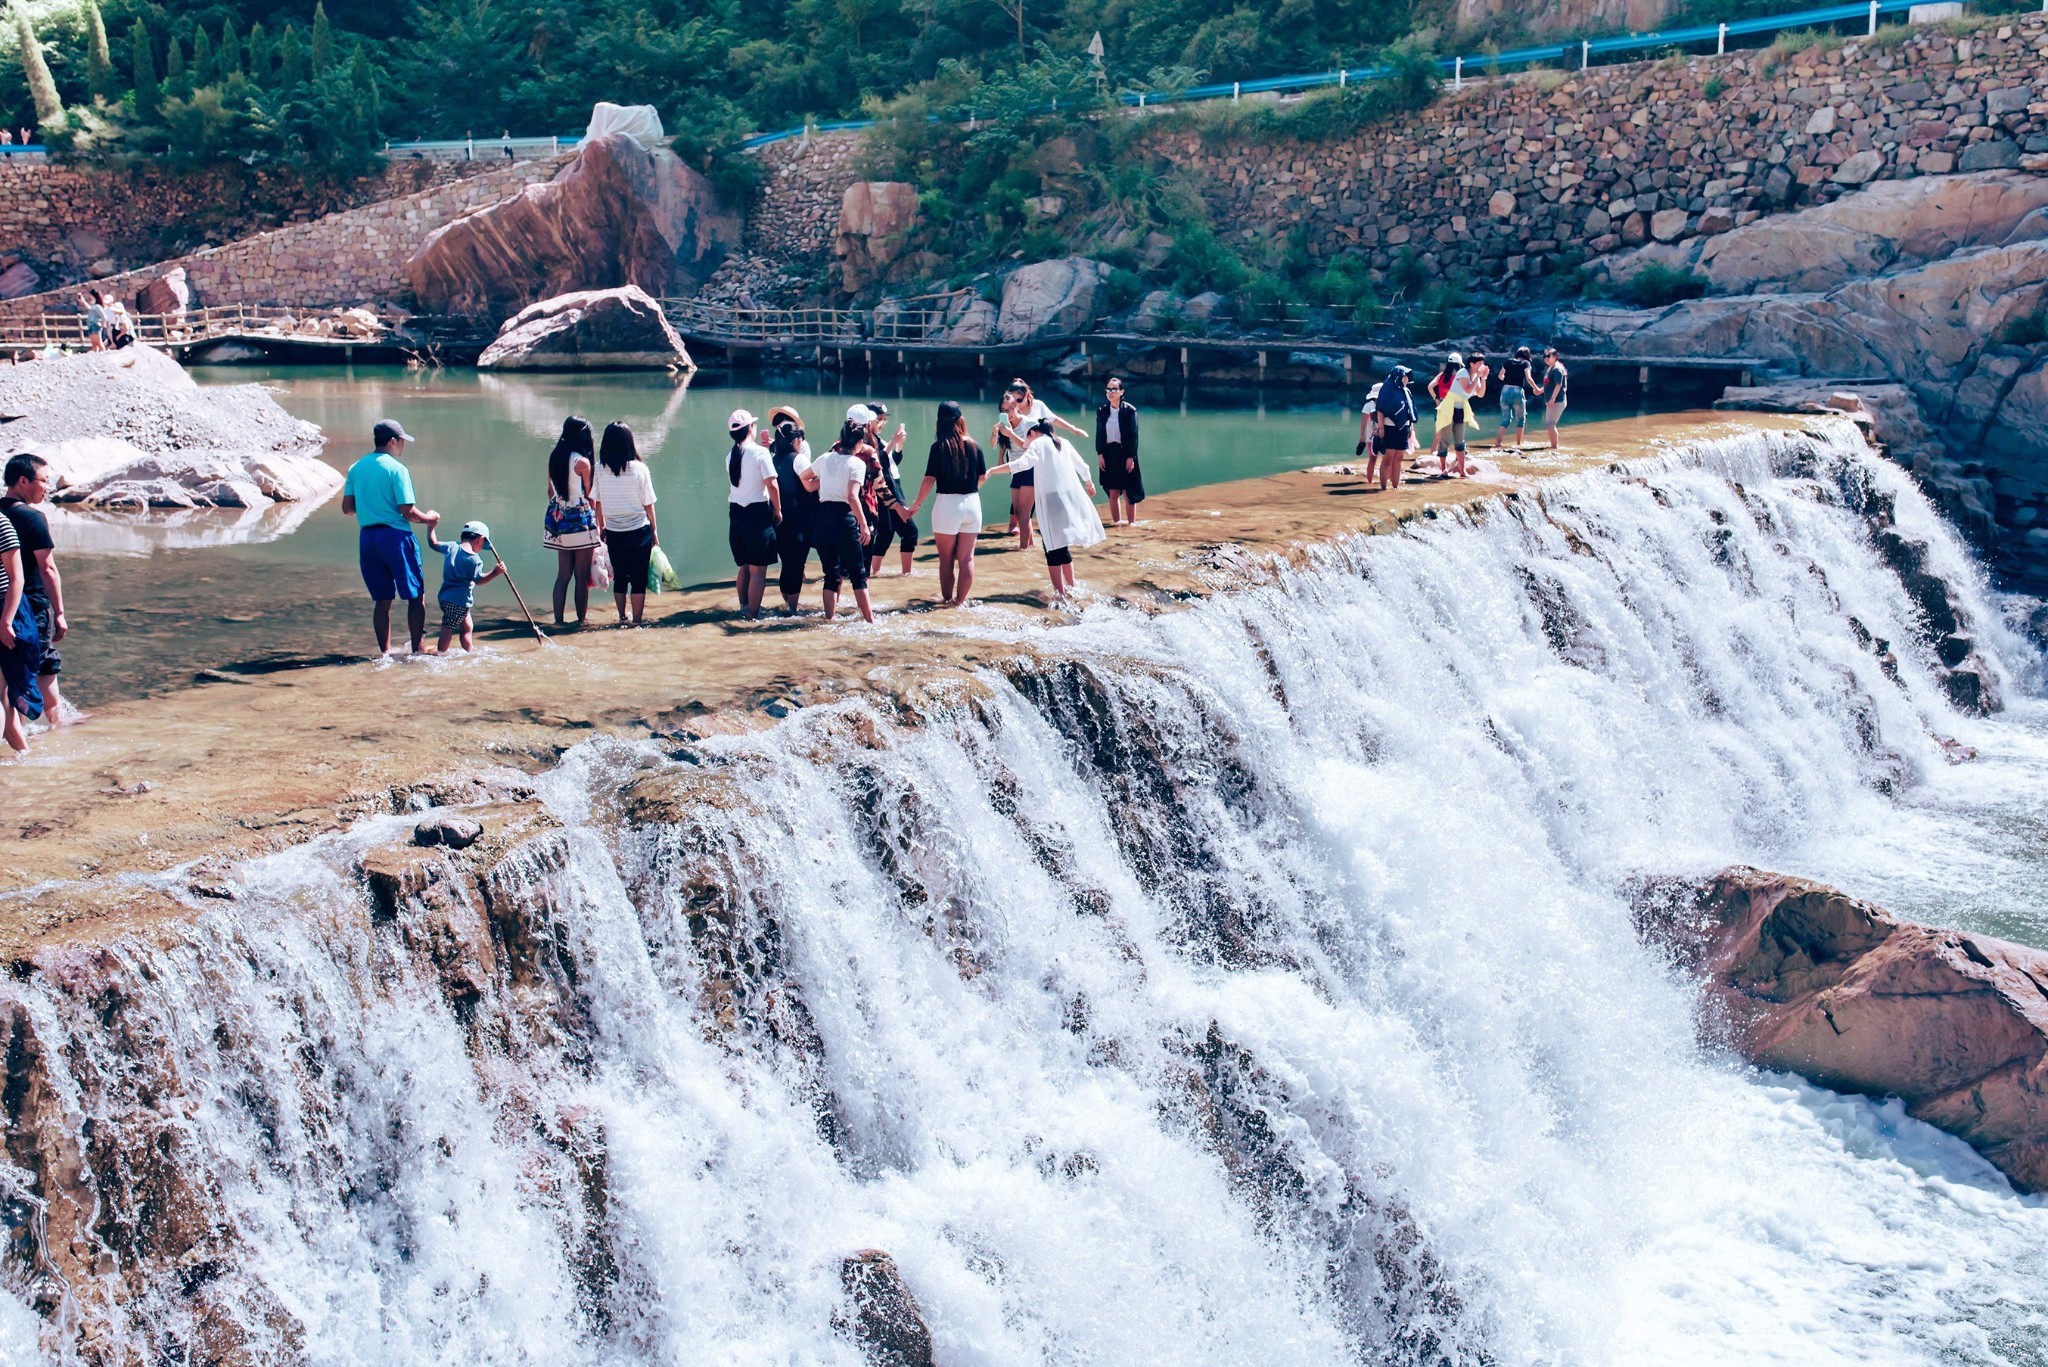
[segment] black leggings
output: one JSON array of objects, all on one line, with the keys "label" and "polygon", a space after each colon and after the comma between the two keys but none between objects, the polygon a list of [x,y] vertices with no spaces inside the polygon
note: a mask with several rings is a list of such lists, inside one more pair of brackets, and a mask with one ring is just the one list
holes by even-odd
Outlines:
[{"label": "black leggings", "polygon": [[786,518],[778,530],[777,549],[780,558],[779,589],[785,596],[794,598],[799,594],[805,581],[807,562],[812,548],[815,514],[810,512]]},{"label": "black leggings", "polygon": [[861,544],[852,508],[845,504],[824,501],[821,505],[814,535],[814,544],[819,554],[825,591],[837,593],[847,580],[855,591],[865,591],[868,583],[868,549]]},{"label": "black leggings", "polygon": [[655,543],[653,525],[644,525],[638,528],[623,531],[608,529],[604,532],[604,540],[612,566],[615,594],[647,592],[650,560]]}]

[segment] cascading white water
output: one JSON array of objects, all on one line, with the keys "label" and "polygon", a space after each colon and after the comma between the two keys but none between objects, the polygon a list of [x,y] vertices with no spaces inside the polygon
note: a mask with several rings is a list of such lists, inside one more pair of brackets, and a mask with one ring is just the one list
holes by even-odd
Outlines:
[{"label": "cascading white water", "polygon": [[[1884,1107],[1748,1070],[1695,1044],[1691,990],[1633,936],[1626,880],[1747,861],[1783,867],[1947,769],[1933,731],[1992,746],[2005,724],[1955,714],[1913,639],[1912,606],[1852,502],[1875,489],[1956,588],[2008,697],[2031,688],[2030,649],[2001,629],[1974,569],[1908,482],[1845,432],[1729,438],[1632,479],[1598,474],[1321,553],[1314,564],[1175,614],[1095,609],[1012,665],[929,692],[909,722],[857,701],[803,710],[767,733],[660,751],[600,740],[572,752],[542,790],[568,834],[498,875],[487,896],[520,901],[545,932],[481,999],[453,1002],[399,915],[374,920],[351,868],[359,850],[404,834],[399,818],[245,868],[238,904],[196,914],[178,942],[71,951],[0,991],[0,1009],[25,1011],[89,1148],[147,1120],[166,1138],[103,1162],[100,1273],[109,1284],[163,1221],[196,1221],[198,1255],[99,1314],[152,1358],[199,1361],[224,1320],[257,1362],[853,1362],[839,1259],[870,1245],[891,1253],[925,1312],[940,1363],[1463,1363],[2044,1362],[2048,1216],[1962,1147]],[[79,1323],[93,1294],[34,1287],[16,1217],[6,1284]],[[0,1357],[27,1341],[31,1312],[0,1302]],[[1895,682],[1849,619],[1899,652]],[[33,1208],[0,1167],[0,1210]],[[691,800],[652,808],[634,796],[648,783]]]}]

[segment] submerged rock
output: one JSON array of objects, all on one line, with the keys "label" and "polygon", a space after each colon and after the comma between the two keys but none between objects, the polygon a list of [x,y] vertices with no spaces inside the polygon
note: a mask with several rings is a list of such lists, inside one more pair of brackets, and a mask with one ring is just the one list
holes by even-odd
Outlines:
[{"label": "submerged rock", "polygon": [[200,387],[171,357],[144,346],[116,351],[46,358],[0,370],[0,457],[23,451],[41,455],[51,463],[56,501],[117,510],[220,508],[261,508],[276,502],[318,503],[340,489],[343,473],[318,458],[325,442],[318,426],[290,417],[260,385]]},{"label": "submerged rock", "polygon": [[1835,1090],[1902,1099],[1911,1115],[1966,1140],[2024,1191],[2048,1190],[2048,952],[1963,932],[1914,925],[1818,882],[1738,866],[1700,885],[1645,900],[1644,930],[1702,975],[1712,1031],[1760,1066],[1792,1071]]},{"label": "submerged rock", "polygon": [[695,369],[684,343],[667,320],[658,301],[634,285],[616,289],[583,291],[558,296],[529,306],[510,319],[476,363],[483,369]]}]

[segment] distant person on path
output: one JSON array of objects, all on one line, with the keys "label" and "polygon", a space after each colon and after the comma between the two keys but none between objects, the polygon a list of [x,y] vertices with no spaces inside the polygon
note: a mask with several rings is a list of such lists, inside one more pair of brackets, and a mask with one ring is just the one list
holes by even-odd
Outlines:
[{"label": "distant person on path", "polygon": [[514,160],[515,156],[509,129],[501,131],[501,138],[503,153],[507,160]]},{"label": "distant person on path", "polygon": [[725,466],[728,479],[729,546],[736,566],[735,589],[741,615],[746,621],[759,618],[770,566],[776,564],[779,527],[784,520],[780,483],[772,455],[756,441],[756,418],[744,408],[732,411],[728,425],[731,446]]},{"label": "distant person on path", "polygon": [[784,406],[771,411],[770,418],[774,433],[769,452],[778,482],[782,520],[777,533],[777,549],[781,567],[777,584],[788,615],[796,616],[817,520],[818,498],[813,489],[805,485],[802,475],[812,467],[811,451],[797,410]]},{"label": "distant person on path", "polygon": [[36,671],[42,651],[34,615],[26,600],[22,551],[11,518],[0,517],[0,736],[18,755],[28,748],[22,719],[35,719],[42,711],[36,687]]},{"label": "distant person on path", "polygon": [[417,542],[408,524],[434,525],[440,516],[435,511],[421,512],[416,505],[411,475],[399,458],[412,438],[397,421],[386,418],[373,426],[373,451],[356,461],[346,474],[341,511],[357,518],[359,525],[359,563],[364,583],[373,601],[373,625],[380,659],[390,654],[391,610],[394,599],[405,599],[411,652],[420,653],[425,624],[422,566]]},{"label": "distant person on path", "polygon": [[1354,459],[1365,457],[1364,479],[1369,483],[1375,478],[1380,454],[1380,436],[1377,415],[1377,407],[1383,384],[1374,384],[1368,391],[1362,407],[1358,438],[1354,451]]},{"label": "distant person on path", "polygon": [[1495,450],[1504,449],[1511,428],[1514,433],[1514,450],[1522,450],[1527,422],[1528,393],[1533,386],[1530,347],[1522,346],[1516,349],[1512,357],[1504,361],[1501,370],[1501,425],[1496,437]]},{"label": "distant person on path", "polygon": [[939,556],[940,595],[945,607],[960,607],[967,601],[972,587],[974,546],[984,519],[978,490],[988,474],[984,454],[968,435],[966,418],[959,404],[947,400],[939,405],[934,440],[929,450],[926,470],[917,498],[908,511],[914,516],[936,491],[932,525]]},{"label": "distant person on path", "polygon": [[902,423],[885,445],[881,434],[889,414],[886,404],[872,401],[867,405],[871,418],[867,425],[868,440],[878,456],[868,475],[868,511],[874,535],[869,545],[871,578],[880,575],[881,563],[894,541],[900,552],[900,574],[907,578],[914,574],[914,553],[919,531],[908,511],[901,482],[900,462],[907,431]]},{"label": "distant person on path", "polygon": [[1408,367],[1396,365],[1378,388],[1375,417],[1380,449],[1379,483],[1382,490],[1398,488],[1407,454],[1411,447],[1418,415],[1409,384],[1413,372]]},{"label": "distant person on path", "polygon": [[1035,510],[1054,602],[1064,602],[1075,590],[1071,551],[1100,543],[1107,537],[1093,502],[1095,491],[1088,465],[1071,443],[1056,434],[1051,417],[1036,422],[1029,431],[1033,439],[1023,454],[987,473],[992,475],[1019,468],[1037,471]]},{"label": "distant person on path", "polygon": [[1545,402],[1545,418],[1550,450],[1557,450],[1559,446],[1558,425],[1568,403],[1569,372],[1554,347],[1547,347],[1543,354],[1544,371],[1541,383]]},{"label": "distant person on path", "polygon": [[479,520],[464,523],[456,543],[441,543],[435,535],[439,515],[435,515],[427,531],[428,548],[444,556],[442,579],[437,598],[442,618],[436,654],[445,655],[449,652],[452,641],[458,637],[464,651],[474,651],[472,611],[476,586],[489,582],[504,572],[502,557],[487,573],[482,567],[481,554],[490,544],[489,526]]},{"label": "distant person on path", "polygon": [[621,627],[643,625],[650,559],[658,540],[654,506],[656,497],[650,470],[638,454],[633,432],[624,422],[613,422],[606,427],[599,448],[599,465],[593,493],[600,528],[613,569],[615,598]]},{"label": "distant person on path", "polygon": [[1111,525],[1136,525],[1135,506],[1146,498],[1139,461],[1139,415],[1135,407],[1125,400],[1123,380],[1113,376],[1105,383],[1105,400],[1097,409],[1095,439],[1101,486],[1106,494]]},{"label": "distant person on path", "polygon": [[22,555],[22,573],[25,600],[34,617],[40,639],[40,658],[35,670],[45,718],[52,727],[64,725],[58,681],[62,666],[58,645],[68,633],[61,579],[54,558],[54,544],[44,512],[37,506],[46,502],[52,485],[47,462],[38,455],[23,453],[12,456],[5,465],[5,495],[0,497],[0,510],[17,535]]},{"label": "distant person on path", "polygon": [[834,444],[801,475],[803,484],[817,494],[820,502],[812,541],[819,553],[823,578],[822,602],[826,622],[835,620],[841,587],[849,582],[863,621],[874,622],[867,586],[869,569],[866,547],[872,536],[862,500],[869,462],[877,457],[866,439],[866,425],[850,415]]},{"label": "distant person on path", "polygon": [[89,288],[81,292],[79,299],[82,315],[82,332],[90,351],[102,351],[105,346],[105,309],[97,289]]},{"label": "distant person on path", "polygon": [[573,581],[576,622],[580,627],[587,620],[592,562],[601,538],[590,494],[594,477],[595,441],[589,422],[578,414],[565,418],[561,433],[548,458],[548,502],[544,520],[544,546],[557,552],[558,570],[552,596],[554,625],[563,627],[570,586]]}]

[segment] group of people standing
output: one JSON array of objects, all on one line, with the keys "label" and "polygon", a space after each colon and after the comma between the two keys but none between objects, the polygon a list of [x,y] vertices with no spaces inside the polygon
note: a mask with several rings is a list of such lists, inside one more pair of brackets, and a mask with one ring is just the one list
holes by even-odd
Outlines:
[{"label": "group of people standing", "polygon": [[[1415,435],[1419,405],[1410,387],[1414,371],[1400,364],[1369,391],[1363,407],[1355,456],[1367,456],[1365,479],[1377,480],[1382,490],[1399,486],[1403,467],[1411,454],[1420,451]],[[1451,351],[1426,389],[1427,400],[1435,404],[1434,452],[1444,477],[1470,477],[1466,431],[1477,428],[1476,405],[1484,400],[1495,374],[1483,354],[1476,351],[1467,356]],[[1514,433],[1514,448],[1523,448],[1531,398],[1541,399],[1550,450],[1559,449],[1558,425],[1569,401],[1569,372],[1554,347],[1544,348],[1540,365],[1525,345],[1503,361],[1499,373],[1500,425],[1493,449],[1505,450],[1510,430]]]},{"label": "group of people standing", "polygon": [[[899,421],[889,433],[890,408],[878,399],[852,404],[823,452],[814,451],[798,409],[782,404],[761,417],[742,407],[730,413],[725,471],[735,598],[741,617],[752,620],[762,612],[772,570],[785,612],[796,615],[813,553],[818,559],[824,615],[831,620],[848,592],[863,620],[874,620],[868,585],[895,549],[903,576],[912,575],[921,515],[929,502],[942,606],[961,607],[971,594],[975,545],[986,524],[980,490],[991,475],[1010,475],[1009,531],[1023,550],[1043,545],[1053,595],[1060,598],[1073,591],[1072,551],[1101,541],[1106,533],[1093,505],[1098,467],[1113,524],[1135,522],[1135,505],[1143,499],[1137,410],[1124,399],[1121,380],[1110,380],[1097,416],[1095,468],[1059,432],[1086,433],[1052,413],[1021,378],[1006,386],[991,439],[1001,458],[994,466],[970,434],[962,406],[950,401],[939,404],[923,477],[914,498],[902,482],[907,427]],[[588,422],[571,415],[549,458],[544,545],[558,553],[553,602],[555,624],[564,626],[571,601],[579,624],[586,619],[592,584],[610,580],[623,626],[642,622],[649,553],[658,545],[652,479],[624,424],[612,423],[594,454]]]},{"label": "group of people standing", "polygon": [[134,321],[123,302],[96,288],[87,288],[78,295],[84,338],[90,351],[99,351],[125,348],[136,343],[136,329]]}]

